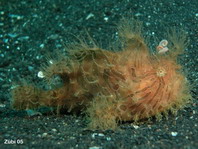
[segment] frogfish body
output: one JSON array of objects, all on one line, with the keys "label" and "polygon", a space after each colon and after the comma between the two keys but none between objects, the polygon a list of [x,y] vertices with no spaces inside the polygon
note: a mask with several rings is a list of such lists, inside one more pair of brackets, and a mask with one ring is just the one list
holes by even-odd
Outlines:
[{"label": "frogfish body", "polygon": [[68,56],[60,56],[59,58],[43,68],[42,72],[45,78],[49,82],[55,76],[59,76],[62,81],[62,85],[49,90],[45,90],[29,84],[22,84],[16,87],[12,91],[12,107],[19,110],[31,109],[35,109],[42,106],[49,107],[55,107],[58,113],[60,109],[65,109],[70,112],[82,112],[86,113],[86,117],[90,120],[90,128],[113,129],[117,127],[118,122],[123,121],[138,121],[143,119],[147,119],[153,116],[160,120],[162,115],[167,116],[169,111],[175,113],[189,102],[190,97],[188,84],[181,70],[181,66],[177,62],[177,57],[186,46],[184,34],[179,34],[175,31],[169,34],[169,40],[172,44],[168,47],[161,47],[169,51],[168,52],[158,53],[150,53],[148,48],[141,34],[141,26],[138,21],[130,22],[125,20],[118,28],[119,33],[121,38],[122,50],[116,52],[101,49],[95,46],[94,47],[90,47],[85,44],[78,45],[68,49]]}]

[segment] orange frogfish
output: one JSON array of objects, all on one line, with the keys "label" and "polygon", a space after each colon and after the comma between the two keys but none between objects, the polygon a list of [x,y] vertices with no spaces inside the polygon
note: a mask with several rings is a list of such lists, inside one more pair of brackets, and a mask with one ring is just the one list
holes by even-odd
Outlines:
[{"label": "orange frogfish", "polygon": [[118,31],[120,42],[120,50],[105,50],[100,48],[95,45],[91,46],[82,42],[76,46],[72,46],[66,50],[68,53],[65,57],[60,54],[58,58],[52,61],[46,66],[42,67],[42,76],[46,79],[46,83],[50,82],[57,75],[61,80],[61,85],[48,89],[42,89],[33,84],[23,83],[14,87],[11,92],[12,96],[12,108],[19,110],[35,109],[41,107],[54,107],[59,114],[60,109],[65,109],[69,112],[80,112],[85,113],[85,117],[90,121],[89,126],[94,129],[115,129],[119,122],[126,121],[135,122],[152,117],[156,117],[159,121],[163,115],[167,117],[168,113],[175,113],[189,102],[191,98],[189,89],[189,85],[182,71],[182,67],[177,62],[177,56],[182,53],[186,46],[186,36],[184,32],[178,32],[174,29],[168,32],[167,40],[163,39],[157,47],[156,52],[149,52],[149,48],[144,39],[142,33],[142,27],[141,22],[133,20],[131,21],[124,19],[118,27]]}]

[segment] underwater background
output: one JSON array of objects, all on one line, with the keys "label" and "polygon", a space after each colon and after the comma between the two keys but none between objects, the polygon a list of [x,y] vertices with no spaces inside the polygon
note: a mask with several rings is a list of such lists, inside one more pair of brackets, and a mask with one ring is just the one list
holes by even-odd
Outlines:
[{"label": "underwater background", "polygon": [[[198,106],[197,108],[198,81],[198,0],[193,0],[189,1],[183,0],[153,0],[149,1],[139,0],[102,0],[100,1],[94,0],[12,0],[6,1],[0,0],[0,127],[0,148],[11,148],[14,146],[24,148],[77,148],[82,149],[86,148],[91,149],[109,149],[152,148],[182,148],[189,149],[198,148]],[[158,43],[156,39],[161,40],[166,38],[167,29],[173,27],[184,30],[188,35],[189,44],[184,54],[180,56],[179,62],[183,67],[188,80],[192,86],[191,93],[193,100],[185,109],[178,111],[177,116],[169,115],[168,119],[163,119],[159,122],[153,120],[140,125],[126,123],[120,124],[120,130],[113,131],[111,130],[92,130],[86,129],[86,121],[83,116],[67,115],[62,115],[58,116],[49,112],[48,109],[42,109],[37,113],[31,113],[31,111],[15,111],[10,106],[11,97],[10,92],[15,84],[19,81],[26,80],[41,85],[43,80],[37,76],[41,66],[46,63],[46,57],[54,55],[57,51],[64,52],[64,47],[76,41],[76,37],[82,37],[87,38],[87,34],[96,41],[100,47],[107,49],[117,40],[117,23],[124,17],[130,16],[143,22],[143,34],[149,37],[149,46],[153,51]]]}]

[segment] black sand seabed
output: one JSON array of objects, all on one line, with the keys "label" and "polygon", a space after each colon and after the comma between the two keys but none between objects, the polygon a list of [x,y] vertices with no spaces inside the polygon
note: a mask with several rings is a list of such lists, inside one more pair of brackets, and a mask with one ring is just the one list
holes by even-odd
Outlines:
[{"label": "black sand seabed", "polygon": [[[198,0],[152,0],[148,1],[142,0],[72,0],[1,0],[0,3],[0,148],[58,148],[73,149],[77,148],[82,149],[121,149],[142,148],[146,149],[153,148],[175,149],[179,148],[184,149],[193,149],[198,148],[198,102],[197,98],[198,90],[197,86],[198,82],[198,56],[197,52],[198,48]],[[103,48],[107,48],[110,43],[114,42],[117,38],[116,29],[116,25],[123,16],[132,16],[143,22],[145,31],[144,34],[150,37],[150,45],[153,49],[156,44],[154,38],[163,39],[167,28],[175,26],[183,29],[189,34],[189,44],[185,54],[181,56],[180,61],[188,75],[186,76],[190,82],[196,86],[192,88],[193,103],[189,104],[185,109],[179,111],[177,116],[170,115],[168,120],[164,119],[159,122],[153,120],[137,126],[129,123],[121,124],[120,129],[116,131],[108,130],[104,131],[100,130],[86,130],[86,122],[82,116],[65,115],[57,116],[54,114],[46,114],[29,117],[25,111],[15,111],[10,108],[10,92],[13,82],[26,78],[36,83],[43,81],[37,75],[40,66],[46,61],[45,56],[50,53],[52,56],[54,51],[63,51],[64,45],[76,40],[74,35],[86,36],[87,31]]]}]

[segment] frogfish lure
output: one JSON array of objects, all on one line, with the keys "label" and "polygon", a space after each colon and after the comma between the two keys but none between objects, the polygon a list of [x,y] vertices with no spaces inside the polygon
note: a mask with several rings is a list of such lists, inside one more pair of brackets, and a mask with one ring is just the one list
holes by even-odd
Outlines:
[{"label": "frogfish lure", "polygon": [[113,129],[117,128],[118,123],[124,121],[137,122],[154,116],[158,121],[163,116],[167,117],[169,113],[176,114],[178,110],[182,108],[189,102],[191,98],[189,90],[189,85],[180,65],[177,62],[178,55],[181,54],[186,47],[186,36],[184,32],[178,32],[174,29],[168,32],[168,38],[159,43],[156,52],[151,53],[142,35],[142,25],[140,21],[123,19],[118,27],[118,32],[121,46],[119,50],[115,51],[102,49],[96,46],[90,46],[82,42],[76,46],[72,46],[67,49],[68,54],[65,56],[59,55],[57,59],[50,61],[48,65],[42,67],[39,75],[48,83],[57,75],[61,80],[61,85],[48,89],[39,88],[35,85],[26,83],[22,83],[16,86],[12,90],[12,107],[17,110],[36,109],[40,107],[54,107],[58,114],[61,109],[65,109],[69,112],[80,112],[85,113],[85,117],[89,120],[89,126],[94,129]]}]

